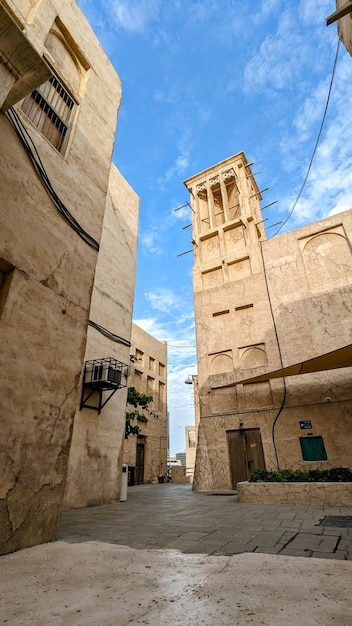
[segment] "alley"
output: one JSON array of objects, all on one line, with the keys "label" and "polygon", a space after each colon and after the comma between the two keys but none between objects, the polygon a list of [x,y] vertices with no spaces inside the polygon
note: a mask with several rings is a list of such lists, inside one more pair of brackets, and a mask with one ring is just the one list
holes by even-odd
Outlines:
[{"label": "alley", "polygon": [[[139,549],[175,549],[185,553],[216,555],[231,555],[249,552],[345,560],[352,559],[352,508],[306,506],[239,504],[232,492],[193,493],[190,485],[176,485],[169,483],[158,485],[141,485],[128,488],[128,501],[105,506],[93,507],[66,512],[62,517],[59,538],[68,542],[103,541]],[[325,525],[327,520],[336,524],[343,519],[346,526]]]}]

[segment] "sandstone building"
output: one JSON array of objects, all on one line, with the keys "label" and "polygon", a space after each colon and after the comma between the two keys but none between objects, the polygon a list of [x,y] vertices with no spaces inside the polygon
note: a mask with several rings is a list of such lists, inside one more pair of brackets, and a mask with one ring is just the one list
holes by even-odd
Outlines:
[{"label": "sandstone building", "polygon": [[[109,400],[99,413],[80,404],[83,398],[79,397],[75,415],[70,453],[64,507],[68,509],[108,503],[119,500],[124,436],[127,387],[130,383],[129,372],[130,340],[131,336],[137,245],[139,199],[115,167],[111,167],[103,229],[94,281],[90,313],[90,319],[95,321],[88,326],[87,341],[84,360],[88,364],[104,359],[113,359],[122,365],[124,389],[120,389],[109,399],[110,391],[104,391],[102,401]],[[86,404],[98,404],[98,398],[93,396]],[[105,331],[113,328],[113,333]],[[90,392],[88,387],[85,396]]]},{"label": "sandstone building", "polygon": [[352,257],[351,253],[352,210],[267,240],[260,205],[262,197],[245,155],[240,153],[184,181],[191,197],[194,252],[194,290],[198,375],[195,397],[199,405],[198,442],[193,486],[195,490],[232,489],[238,481],[246,480],[256,468],[317,468],[351,464],[352,419],[351,376],[351,366]]},{"label": "sandstone building", "polygon": [[[0,471],[0,552],[5,553],[55,538],[63,504],[73,429],[75,446],[71,457],[66,502],[71,507],[118,498],[122,440],[127,387],[126,377],[129,353],[138,211],[138,199],[111,162],[121,91],[120,80],[74,0],[0,0],[0,203],[1,225],[0,250],[1,414]],[[84,362],[107,357],[113,359],[107,378],[114,374],[117,390],[110,402],[100,412],[85,408],[79,413]]]},{"label": "sandstone building", "polygon": [[[137,484],[158,482],[159,476],[165,478],[167,474],[168,422],[167,403],[167,343],[156,339],[136,325],[132,323],[130,375],[128,379],[128,387],[133,387],[140,393],[153,397],[153,401],[144,412],[148,420],[147,422],[133,422],[140,427],[140,433],[136,435],[131,435],[124,441],[123,462],[129,466],[130,482]],[[129,404],[126,410],[131,410]]]}]

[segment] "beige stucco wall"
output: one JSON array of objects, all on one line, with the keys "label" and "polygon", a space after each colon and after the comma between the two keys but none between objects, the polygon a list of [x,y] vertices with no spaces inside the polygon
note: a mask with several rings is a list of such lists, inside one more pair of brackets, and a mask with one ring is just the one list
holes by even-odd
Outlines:
[{"label": "beige stucco wall", "polygon": [[[200,415],[194,489],[205,490],[232,487],[227,431],[259,427],[267,469],[277,468],[276,453],[281,467],[321,467],[350,464],[351,420],[350,368],[287,378],[285,390],[283,379],[241,385],[239,381],[314,357],[350,343],[352,298],[351,281],[352,258],[351,254],[352,212],[348,211],[267,241],[261,225],[260,196],[243,153],[239,154],[187,180],[186,184],[191,192],[195,263],[194,268],[194,288]],[[299,438],[312,435],[324,437],[328,461],[303,462]],[[219,212],[219,190],[230,177],[233,182],[232,202],[237,200],[236,214],[230,220],[226,210],[226,192],[221,224],[216,223],[214,218]],[[309,419],[313,422],[311,430],[302,431],[298,422]],[[205,231],[204,221],[210,220],[210,227]],[[275,453],[272,430],[275,421]],[[208,207],[204,198],[206,188]]]},{"label": "beige stucco wall", "polygon": [[[1,230],[0,247],[1,268],[8,271],[1,286],[0,327],[2,341],[1,378],[1,467],[0,552],[8,552],[55,538],[62,508],[73,420],[77,404],[80,377],[83,363],[93,281],[98,254],[81,239],[61,217],[41,183],[5,114],[0,114],[0,164],[1,168],[0,195]],[[45,56],[54,65],[62,80],[71,86],[78,105],[67,153],[60,155],[19,110],[20,116],[34,141],[55,191],[80,223],[96,239],[100,242],[118,109],[121,93],[120,81],[74,1],[44,0],[35,2],[2,2],[2,6],[10,6],[16,16],[19,31],[41,57]],[[57,62],[44,44],[56,18],[71,47],[68,61],[61,46]],[[73,58],[77,60],[75,85],[73,79]]]},{"label": "beige stucco wall", "polygon": [[[132,311],[134,295],[139,201],[138,197],[113,165],[111,169],[100,251],[96,269],[90,313],[91,320],[129,342],[131,337]],[[127,380],[123,378],[124,387],[116,392],[99,414],[94,410],[86,408],[79,410],[79,398],[75,417],[68,471],[65,504],[66,509],[77,508],[119,500],[120,492],[123,441],[125,430],[125,412],[127,392]],[[130,346],[110,340],[93,327],[89,327],[88,331],[85,360],[112,357],[129,365]],[[105,399],[110,393],[106,392]]]},{"label": "beige stucco wall", "polygon": [[181,484],[190,483],[191,481],[191,476],[187,475],[186,468],[185,466],[176,466],[176,465],[171,467],[171,482],[175,484]]},{"label": "beige stucco wall", "polygon": [[[124,441],[123,462],[132,467],[136,467],[136,451],[137,443],[144,444],[144,472],[143,479],[144,483],[158,482],[158,476],[167,474],[168,421],[167,414],[167,342],[158,340],[133,323],[132,325],[131,354],[139,359],[130,363],[131,369],[131,375],[128,381],[128,386],[136,388],[138,392],[153,397],[153,401],[148,407],[153,414],[145,413],[148,419],[146,423],[136,422],[141,430],[138,436],[132,434]],[[159,393],[160,385],[163,391],[161,396]],[[134,410],[129,405],[126,410]]]}]

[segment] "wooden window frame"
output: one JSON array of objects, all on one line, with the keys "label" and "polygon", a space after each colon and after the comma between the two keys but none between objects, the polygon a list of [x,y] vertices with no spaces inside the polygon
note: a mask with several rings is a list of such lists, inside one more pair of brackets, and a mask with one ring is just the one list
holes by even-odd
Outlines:
[{"label": "wooden window frame", "polygon": [[77,104],[62,82],[54,74],[48,81],[33,91],[31,94],[27,95],[22,104],[22,110],[27,117],[57,151],[63,154],[66,148],[73,120],[74,114]]}]

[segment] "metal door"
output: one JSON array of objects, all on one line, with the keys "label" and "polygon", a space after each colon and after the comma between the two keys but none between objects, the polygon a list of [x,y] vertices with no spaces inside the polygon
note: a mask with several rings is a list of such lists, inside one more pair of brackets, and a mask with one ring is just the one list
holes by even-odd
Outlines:
[{"label": "metal door", "polygon": [[260,431],[259,427],[252,429],[243,429],[227,431],[227,436],[230,462],[230,466],[233,488],[236,488],[237,482],[248,480],[252,474],[257,469],[265,469],[265,464]]},{"label": "metal door", "polygon": [[144,449],[145,447],[143,443],[137,443],[136,452],[136,465],[135,480],[135,484],[143,484],[144,480]]}]

